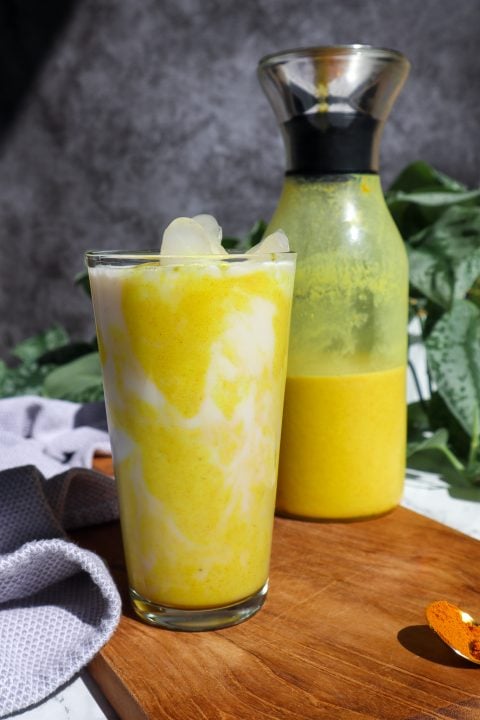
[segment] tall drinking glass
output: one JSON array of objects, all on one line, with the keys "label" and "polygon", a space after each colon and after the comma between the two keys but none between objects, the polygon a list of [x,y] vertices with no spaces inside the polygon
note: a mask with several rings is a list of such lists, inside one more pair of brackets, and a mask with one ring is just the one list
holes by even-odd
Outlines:
[{"label": "tall drinking glass", "polygon": [[120,512],[131,598],[136,613],[149,623],[180,630],[212,630],[241,622],[261,608],[267,592],[295,260],[293,253],[183,257],[165,257],[153,252],[90,252],[86,253],[103,375],[108,420],[120,505]]}]

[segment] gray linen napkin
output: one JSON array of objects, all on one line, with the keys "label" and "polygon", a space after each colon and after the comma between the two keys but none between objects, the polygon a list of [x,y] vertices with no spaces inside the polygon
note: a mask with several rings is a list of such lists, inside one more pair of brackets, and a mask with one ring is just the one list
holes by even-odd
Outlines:
[{"label": "gray linen napkin", "polygon": [[33,397],[0,399],[0,717],[16,712],[42,700],[71,678],[93,657],[112,634],[120,618],[121,602],[113,581],[103,561],[96,555],[80,548],[66,538],[63,530],[115,519],[118,515],[114,481],[89,469],[95,450],[109,451],[103,404],[81,406],[74,403]]}]

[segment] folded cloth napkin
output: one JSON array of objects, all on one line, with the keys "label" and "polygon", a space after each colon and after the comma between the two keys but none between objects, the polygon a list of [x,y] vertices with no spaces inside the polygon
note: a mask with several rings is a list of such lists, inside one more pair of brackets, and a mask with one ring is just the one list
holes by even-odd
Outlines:
[{"label": "folded cloth napkin", "polygon": [[83,406],[70,402],[33,397],[0,399],[0,718],[42,700],[71,678],[93,657],[112,634],[120,618],[121,602],[114,583],[103,561],[93,553],[80,548],[66,538],[64,530],[116,519],[118,512],[114,480],[90,469],[95,451],[109,451],[104,405],[100,403]]}]

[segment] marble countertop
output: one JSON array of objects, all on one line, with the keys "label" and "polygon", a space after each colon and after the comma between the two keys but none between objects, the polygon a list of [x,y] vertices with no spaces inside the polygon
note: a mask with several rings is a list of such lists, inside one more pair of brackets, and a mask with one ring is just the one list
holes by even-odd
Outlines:
[{"label": "marble countertop", "polygon": [[47,700],[14,716],[23,720],[119,720],[118,716],[111,707],[87,672],[84,671]]}]

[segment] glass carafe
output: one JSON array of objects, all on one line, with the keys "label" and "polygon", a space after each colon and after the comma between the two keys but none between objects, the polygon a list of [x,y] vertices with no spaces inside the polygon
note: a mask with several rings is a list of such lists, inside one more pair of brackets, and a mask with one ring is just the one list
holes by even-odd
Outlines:
[{"label": "glass carafe", "polygon": [[259,64],[259,79],[278,119],[286,147],[287,169],[281,198],[266,232],[283,228],[298,256],[280,460],[277,512],[291,516],[320,519],[355,519],[383,514],[396,506],[401,498],[405,471],[408,269],[404,245],[385,203],[378,173],[379,142],[383,124],[408,74],[409,64],[402,54],[388,50],[356,45],[292,50],[265,57]]}]

